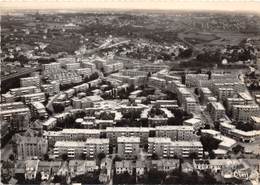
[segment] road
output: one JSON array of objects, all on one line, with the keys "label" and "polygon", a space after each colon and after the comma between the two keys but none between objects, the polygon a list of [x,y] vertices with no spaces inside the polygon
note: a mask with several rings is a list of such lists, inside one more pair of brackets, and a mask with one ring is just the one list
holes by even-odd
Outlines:
[{"label": "road", "polygon": [[3,82],[10,79],[21,76],[27,74],[37,71],[41,69],[41,67],[38,67],[36,68],[23,69],[18,72],[19,73],[14,73],[10,75],[1,77],[1,82]]},{"label": "road", "polygon": [[7,160],[11,154],[12,154],[13,150],[12,144],[8,143],[5,147],[1,149],[1,160],[7,161]]}]

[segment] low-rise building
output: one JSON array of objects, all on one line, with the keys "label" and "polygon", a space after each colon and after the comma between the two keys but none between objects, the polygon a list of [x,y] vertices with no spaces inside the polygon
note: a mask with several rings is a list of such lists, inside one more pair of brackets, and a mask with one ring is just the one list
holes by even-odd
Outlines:
[{"label": "low-rise building", "polygon": [[124,160],[120,161],[116,161],[115,164],[115,168],[116,174],[122,174],[127,173],[131,175],[133,174],[134,168],[134,164],[132,160]]}]

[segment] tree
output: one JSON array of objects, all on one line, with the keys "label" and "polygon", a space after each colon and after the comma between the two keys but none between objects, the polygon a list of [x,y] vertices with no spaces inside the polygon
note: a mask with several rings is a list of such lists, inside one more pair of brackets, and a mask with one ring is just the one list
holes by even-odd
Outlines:
[{"label": "tree", "polygon": [[202,144],[205,151],[211,151],[218,148],[219,142],[220,144],[220,141],[215,139],[211,136],[207,136],[207,135],[205,136],[201,136],[200,140]]},{"label": "tree", "polygon": [[12,153],[9,157],[10,160],[13,161],[15,160],[15,158],[13,154]]},{"label": "tree", "polygon": [[67,161],[68,159],[68,155],[66,154],[62,154],[61,158],[62,158],[63,161]]},{"label": "tree", "polygon": [[239,154],[237,153],[241,152],[243,153],[244,151],[244,147],[239,144],[235,146],[232,150],[235,154]]},{"label": "tree", "polygon": [[106,154],[102,152],[98,154],[97,157],[99,161],[100,161],[107,156],[106,155]]},{"label": "tree", "polygon": [[148,172],[147,177],[145,184],[162,184],[164,182],[166,175],[166,173],[161,171],[159,171],[156,169],[152,169]]},{"label": "tree", "polygon": [[65,106],[59,103],[57,104],[56,105],[54,102],[53,107],[55,113],[60,113],[64,111],[65,110]]},{"label": "tree", "polygon": [[197,152],[192,152],[189,154],[189,158],[194,159],[198,159],[198,155]]},{"label": "tree", "polygon": [[158,160],[159,158],[157,154],[153,153],[152,156],[152,160]]},{"label": "tree", "polygon": [[45,153],[43,157],[45,161],[49,161],[50,159],[49,160],[49,156],[46,152],[46,155]]}]

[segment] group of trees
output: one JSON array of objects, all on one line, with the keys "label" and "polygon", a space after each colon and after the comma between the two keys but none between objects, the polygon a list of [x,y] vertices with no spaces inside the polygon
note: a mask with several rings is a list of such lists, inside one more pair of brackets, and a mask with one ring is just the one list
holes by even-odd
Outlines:
[{"label": "group of trees", "polygon": [[215,139],[211,136],[210,136],[204,135],[206,136],[201,136],[200,140],[203,146],[204,151],[210,152],[209,153],[210,158],[215,158],[215,156],[213,152],[213,150],[217,149],[220,142],[219,140]]},{"label": "group of trees", "polygon": [[254,123],[249,122],[243,123],[245,122],[237,122],[236,127],[237,129],[245,131],[250,131],[254,130],[255,126]]},{"label": "group of trees", "polygon": [[180,109],[174,109],[170,111],[174,114],[174,117],[173,118],[169,118],[167,122],[167,125],[182,125],[184,120],[186,120],[192,118],[192,114],[190,114]]}]

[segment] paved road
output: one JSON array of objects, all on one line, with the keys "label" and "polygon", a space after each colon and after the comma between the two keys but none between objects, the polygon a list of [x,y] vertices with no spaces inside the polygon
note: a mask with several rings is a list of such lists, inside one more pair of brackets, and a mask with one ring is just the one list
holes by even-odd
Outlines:
[{"label": "paved road", "polygon": [[13,151],[12,144],[9,143],[7,144],[6,145],[2,150],[1,148],[1,160],[2,160],[6,161],[12,153]]},{"label": "paved road", "polygon": [[1,77],[1,82],[3,82],[10,79],[21,76],[27,74],[34,72],[41,69],[41,67],[38,67],[36,68],[23,69],[21,70],[17,73],[16,73],[6,76]]}]

